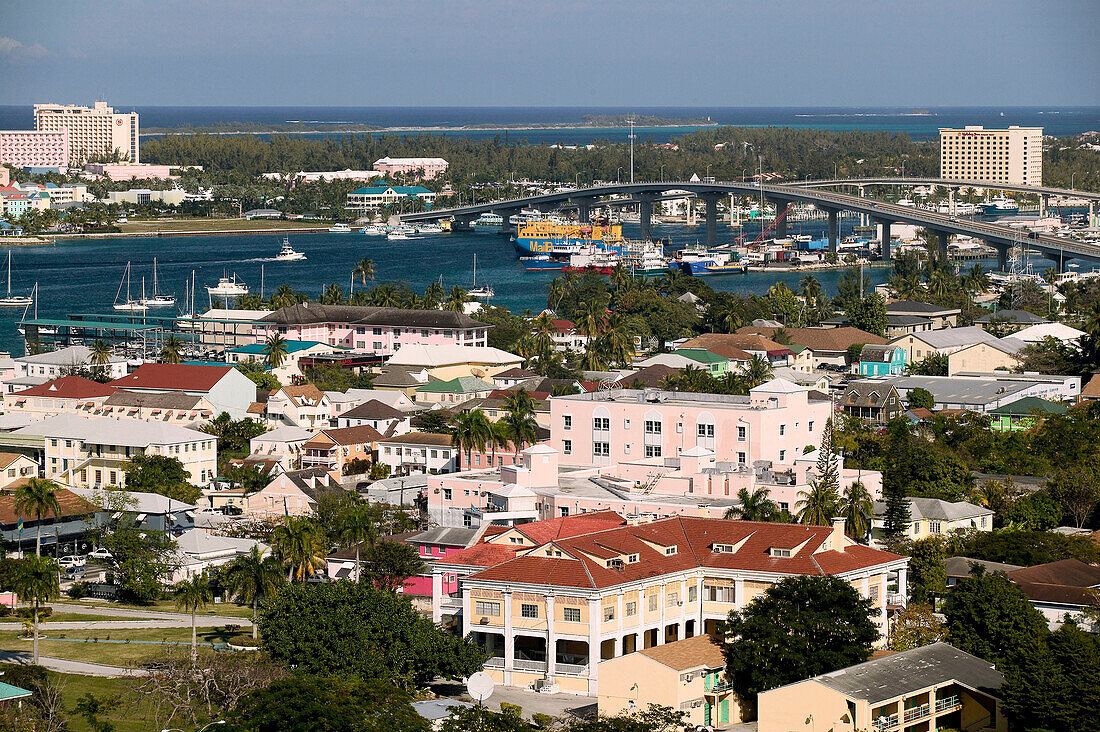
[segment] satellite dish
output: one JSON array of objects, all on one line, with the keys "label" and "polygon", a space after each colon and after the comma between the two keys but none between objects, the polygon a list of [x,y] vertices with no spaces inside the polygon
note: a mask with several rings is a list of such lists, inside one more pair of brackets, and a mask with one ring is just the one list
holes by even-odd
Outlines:
[{"label": "satellite dish", "polygon": [[471,675],[467,681],[467,690],[470,696],[479,703],[484,701],[490,697],[493,693],[495,684],[492,678],[486,672],[480,671]]}]

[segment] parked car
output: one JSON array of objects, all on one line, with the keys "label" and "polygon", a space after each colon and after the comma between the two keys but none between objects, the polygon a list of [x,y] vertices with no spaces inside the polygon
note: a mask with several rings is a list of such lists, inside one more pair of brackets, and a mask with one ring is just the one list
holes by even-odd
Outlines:
[{"label": "parked car", "polygon": [[87,560],[85,557],[76,555],[68,555],[62,557],[58,560],[58,564],[63,568],[82,567],[86,564]]},{"label": "parked car", "polygon": [[80,565],[66,568],[64,574],[65,579],[74,580],[80,579],[86,576],[86,570],[84,566],[78,566]]},{"label": "parked car", "polygon": [[108,560],[113,558],[113,556],[107,549],[100,547],[98,547],[88,554],[88,557],[99,560]]}]

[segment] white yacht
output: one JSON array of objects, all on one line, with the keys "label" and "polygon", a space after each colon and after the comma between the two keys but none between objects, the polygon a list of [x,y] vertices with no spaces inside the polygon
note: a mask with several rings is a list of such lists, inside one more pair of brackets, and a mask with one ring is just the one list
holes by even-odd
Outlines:
[{"label": "white yacht", "polygon": [[[148,306],[144,304],[140,299],[135,299],[131,297],[131,263],[127,262],[123,277],[120,283],[113,306],[114,310],[130,312],[144,312],[148,310]],[[122,293],[123,287],[125,287],[126,293],[126,298],[122,301],[119,299]]]},{"label": "white yacht", "polygon": [[159,288],[157,266],[157,259],[154,257],[153,274],[153,296],[148,298],[144,297],[144,292],[140,303],[148,307],[171,307],[175,305],[176,299],[174,296],[160,293]]},{"label": "white yacht", "polygon": [[0,299],[0,306],[8,306],[25,307],[29,305],[33,302],[33,298],[29,296],[17,295],[12,295],[11,286],[11,251],[9,248],[8,255],[7,288],[7,295]]},{"label": "white yacht", "polygon": [[231,277],[225,276],[220,278],[216,286],[207,286],[208,295],[222,297],[234,297],[248,294],[249,289],[245,283],[237,279],[236,272]]},{"label": "white yacht", "polygon": [[281,250],[275,258],[276,261],[301,261],[306,259],[306,255],[293,249],[290,244],[288,238],[284,238]]},{"label": "white yacht", "polygon": [[352,231],[349,225],[342,223],[336,223],[328,229],[328,232],[333,233],[349,233]]},{"label": "white yacht", "polygon": [[404,230],[400,229],[394,229],[387,234],[387,240],[393,241],[400,240],[407,240],[411,238],[408,235]]},{"label": "white yacht", "polygon": [[420,234],[443,234],[443,226],[438,222],[426,222],[415,225],[415,233]]},{"label": "white yacht", "polygon": [[371,224],[361,230],[361,233],[370,236],[385,236],[387,233],[385,226],[378,224]]}]

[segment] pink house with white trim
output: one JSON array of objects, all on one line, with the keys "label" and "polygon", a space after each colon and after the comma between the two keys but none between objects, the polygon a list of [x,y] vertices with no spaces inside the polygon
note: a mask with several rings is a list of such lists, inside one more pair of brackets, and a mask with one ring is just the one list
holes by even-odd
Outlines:
[{"label": "pink house with white trim", "polygon": [[373,169],[385,175],[417,173],[424,179],[433,179],[437,178],[445,173],[449,165],[448,161],[442,158],[396,158],[384,157],[374,162]]}]

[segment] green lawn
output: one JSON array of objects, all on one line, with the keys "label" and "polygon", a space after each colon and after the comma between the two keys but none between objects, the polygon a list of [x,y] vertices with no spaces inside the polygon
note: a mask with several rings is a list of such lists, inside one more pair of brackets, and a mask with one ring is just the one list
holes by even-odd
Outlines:
[{"label": "green lawn", "polygon": [[107,718],[115,727],[116,732],[146,732],[154,728],[152,706],[147,699],[140,698],[129,692],[134,680],[126,679],[118,679],[54,673],[49,671],[50,676],[59,680],[63,687],[62,696],[68,722],[68,729],[74,732],[84,732],[91,729],[84,720],[72,715],[72,710],[80,697],[87,693],[92,693],[96,698],[118,697],[120,704]]},{"label": "green lawn", "polygon": [[123,233],[198,231],[278,230],[289,229],[309,229],[326,230],[330,224],[313,221],[291,221],[260,219],[253,220],[239,219],[225,219],[195,218],[193,219],[171,219],[132,221],[118,226]]},{"label": "green lawn", "polygon": [[[122,643],[105,641],[141,641],[190,643],[191,628],[166,628],[160,629],[56,630],[45,632],[46,638],[39,640],[39,654],[72,660],[122,666],[134,666],[161,653],[164,649],[153,643]],[[219,629],[199,629],[197,634],[201,652],[214,652],[209,644],[238,640],[251,639],[251,630],[227,633]],[[2,629],[0,633],[0,650],[32,651],[32,640],[19,638],[21,630]],[[87,642],[78,642],[70,639],[82,639]]]}]

